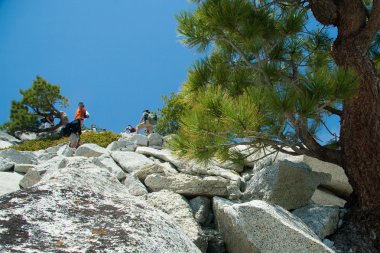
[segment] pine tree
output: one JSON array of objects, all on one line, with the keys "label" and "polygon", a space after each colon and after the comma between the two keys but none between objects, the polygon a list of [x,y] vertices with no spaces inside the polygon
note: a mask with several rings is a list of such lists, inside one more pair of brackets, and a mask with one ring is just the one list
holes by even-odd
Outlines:
[{"label": "pine tree", "polygon": [[[19,101],[11,101],[10,121],[3,124],[1,127],[11,133],[18,131],[45,132],[53,131],[57,129],[68,122],[67,116],[57,109],[57,107],[66,107],[68,104],[68,99],[60,94],[60,86],[52,84],[45,80],[41,77],[37,76],[33,83],[31,88],[27,90],[19,90],[23,98]],[[53,127],[44,129],[39,129],[39,119],[43,118],[50,116],[61,119],[59,123]]]},{"label": "pine tree", "polygon": [[[351,217],[344,228],[351,232],[362,233],[366,239],[363,248],[371,249],[379,247],[380,229],[379,219],[380,191],[380,98],[379,76],[375,67],[379,58],[377,31],[380,26],[380,2],[375,1],[366,5],[361,1],[335,1],[331,0],[287,1],[213,0],[199,1],[195,11],[178,14],[178,31],[183,37],[184,44],[207,55],[204,59],[197,61],[189,71],[187,80],[179,94],[186,109],[182,114],[178,134],[172,144],[179,154],[186,157],[206,161],[215,155],[222,159],[240,160],[242,156],[232,147],[243,144],[248,145],[255,152],[268,148],[293,155],[306,155],[339,165],[343,167],[354,190],[349,203]],[[318,135],[318,129],[327,128],[326,120],[332,116],[341,118],[341,135],[332,133],[330,145],[322,145]],[[338,29],[338,36],[333,43],[324,25],[335,25]],[[323,26],[312,26],[313,15]]]}]

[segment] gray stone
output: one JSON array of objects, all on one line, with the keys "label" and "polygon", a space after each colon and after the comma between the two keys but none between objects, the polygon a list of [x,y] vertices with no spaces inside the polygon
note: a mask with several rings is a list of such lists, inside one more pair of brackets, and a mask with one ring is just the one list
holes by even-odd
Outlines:
[{"label": "gray stone", "polygon": [[321,186],[328,189],[333,192],[339,196],[345,197],[349,197],[353,191],[353,187],[349,184],[348,179],[342,167],[334,164],[321,161],[315,158],[310,157],[306,156],[303,156],[303,161],[311,167],[313,171],[318,172],[329,173],[331,176],[331,180],[327,182],[322,183]]},{"label": "gray stone", "polygon": [[152,160],[148,158],[143,155],[132,152],[128,152],[128,151],[124,152],[120,151],[115,151],[111,153],[112,158],[119,164],[124,171],[129,172],[129,173],[140,169],[145,167],[146,166],[154,164]]},{"label": "gray stone", "polygon": [[324,239],[323,242],[326,246],[332,248],[334,246],[334,242],[328,239]]},{"label": "gray stone", "polygon": [[95,144],[90,144],[84,144],[78,147],[75,153],[76,156],[93,157],[98,157],[102,155],[109,154],[109,151],[106,149],[99,146]]},{"label": "gray stone", "polygon": [[7,160],[1,157],[0,158],[0,172],[2,172],[13,171],[14,165],[14,163],[10,162]]},{"label": "gray stone", "polygon": [[1,157],[7,160],[16,164],[37,164],[37,160],[35,155],[32,152],[28,151],[20,151],[12,149],[8,149],[4,150],[1,150],[0,153],[0,157]]},{"label": "gray stone", "polygon": [[331,192],[326,189],[325,189],[322,187],[318,187],[314,193],[311,199],[315,204],[322,205],[336,205],[334,206],[344,207],[347,201],[343,199],[338,197]]},{"label": "gray stone", "polygon": [[[159,164],[153,163],[155,164],[148,165],[140,169],[133,172],[141,181],[145,181],[145,180],[147,176],[152,174],[159,173],[169,174],[173,173],[172,170],[171,170],[160,164]],[[176,173],[178,173],[177,171]]]},{"label": "gray stone", "polygon": [[106,252],[137,252],[196,253],[200,251],[179,227],[172,220],[168,215],[147,205],[147,203],[129,195],[123,185],[112,175],[107,170],[96,168],[67,168],[47,171],[40,183],[24,191],[20,191],[6,195],[0,197],[0,252]]},{"label": "gray stone", "polygon": [[323,239],[327,236],[333,234],[336,230],[338,225],[339,219],[339,208],[335,206],[325,206],[309,205],[299,209],[294,210],[292,213],[298,217],[312,230],[319,236],[319,238]]},{"label": "gray stone", "polygon": [[137,145],[130,143],[132,142],[124,141],[114,141],[107,146],[107,150],[112,151],[135,151]]},{"label": "gray stone", "polygon": [[28,172],[28,170],[35,167],[35,165],[29,164],[15,164],[14,169],[14,171],[20,173],[24,173],[24,174]]},{"label": "gray stone", "polygon": [[[347,197],[351,194],[353,190],[343,169],[343,168],[334,164],[321,161],[315,158],[303,155],[297,156],[293,156],[283,153],[278,153],[268,148],[265,151],[257,152],[247,157],[245,163],[248,166],[253,167],[257,170],[272,164],[280,161],[287,160],[298,163],[302,162],[308,165],[313,171],[327,173],[331,175],[331,180],[322,183],[323,187],[328,189],[333,192],[338,196]],[[254,152],[252,148],[242,145],[234,149],[241,151],[241,153],[246,154]]]},{"label": "gray stone", "polygon": [[[2,195],[10,193],[16,191],[20,189],[19,184],[20,180],[24,177],[23,176],[17,173],[11,172],[0,172],[0,195]],[[1,217],[0,219],[0,224],[1,222]]]},{"label": "gray stone", "polygon": [[208,225],[211,221],[212,215],[210,199],[206,197],[203,197],[199,196],[190,200],[190,204],[194,217],[197,222],[203,226]]},{"label": "gray stone", "polygon": [[36,133],[28,132],[23,132],[17,131],[19,132],[15,132],[15,136],[22,141],[35,140],[38,138]]},{"label": "gray stone", "polygon": [[138,147],[136,150],[137,153],[155,157],[162,160],[170,163],[176,166],[177,170],[184,173],[192,175],[209,176],[220,176],[227,179],[232,180],[240,180],[240,175],[234,171],[222,168],[215,165],[211,163],[206,165],[201,164],[194,161],[188,161],[182,160],[175,156],[171,151],[166,149],[162,150],[157,150],[150,147]]},{"label": "gray stone", "polygon": [[212,176],[202,177],[184,174],[180,173],[176,174],[163,174],[155,173],[147,176],[144,182],[147,187],[153,191],[158,191],[166,189],[187,196],[229,196],[227,188],[231,183],[230,181],[224,178],[220,177]]},{"label": "gray stone", "polygon": [[103,155],[99,157],[95,157],[93,160],[94,164],[102,168],[104,168],[108,170],[111,174],[115,175],[118,179],[119,180],[123,180],[126,176],[126,174],[119,166],[110,156],[106,155]]},{"label": "gray stone", "polygon": [[125,141],[129,143],[133,144],[137,146],[147,146],[148,144],[148,140],[147,136],[142,135],[133,133],[131,134],[125,133],[121,133],[122,137],[118,140],[121,141]]},{"label": "gray stone", "polygon": [[30,168],[27,172],[22,179],[19,184],[21,188],[27,188],[32,186],[36,184],[41,180],[43,175],[49,170],[57,170],[61,168],[64,168],[67,164],[67,162],[64,157],[58,156],[50,160],[44,162],[40,164],[33,168]]},{"label": "gray stone", "polygon": [[12,136],[7,133],[3,131],[0,131],[0,140],[8,142],[15,144],[21,143],[21,141],[13,136]]},{"label": "gray stone", "polygon": [[322,253],[326,252],[333,253],[334,251],[324,245],[314,233],[297,217],[280,207],[260,200],[254,200],[246,203],[236,204],[230,201],[216,197],[213,200],[213,207],[218,228],[222,235],[229,253],[237,253],[248,252],[252,253],[265,252],[284,252],[282,253],[302,252],[306,253],[311,252],[315,252]]},{"label": "gray stone", "polygon": [[140,196],[144,195],[148,193],[148,191],[146,188],[137,177],[136,175],[131,174],[127,174],[127,175],[123,184],[126,186],[128,193],[134,196]]},{"label": "gray stone", "polygon": [[57,152],[57,156],[58,155],[66,157],[70,157],[74,156],[76,150],[73,147],[72,149],[69,145],[65,145],[61,147],[60,148]]},{"label": "gray stone", "polygon": [[213,158],[212,163],[217,166],[228,170],[232,170],[237,172],[240,173],[243,171],[244,167],[244,166],[245,165],[236,163],[229,161],[224,161],[224,162],[217,160],[219,159],[214,159]]},{"label": "gray stone", "polygon": [[14,144],[10,142],[6,141],[0,140],[0,149],[5,149],[13,146]]},{"label": "gray stone", "polygon": [[151,146],[162,147],[163,143],[163,139],[160,134],[154,133],[153,133],[148,135],[148,142],[149,146]]},{"label": "gray stone", "polygon": [[242,198],[243,201],[249,201],[255,199],[264,200],[279,205],[288,210],[299,208],[308,204],[314,192],[319,184],[330,178],[328,174],[312,172],[310,168],[306,165],[301,163],[295,163],[284,160],[262,169],[254,174],[247,184],[246,190]]},{"label": "gray stone", "polygon": [[207,246],[207,240],[204,235],[202,230],[196,222],[193,217],[192,212],[188,203],[185,198],[178,194],[173,192],[163,190],[165,191],[156,192],[148,194],[143,198],[152,205],[170,216],[182,229],[193,242],[200,248],[202,252],[206,252]]}]

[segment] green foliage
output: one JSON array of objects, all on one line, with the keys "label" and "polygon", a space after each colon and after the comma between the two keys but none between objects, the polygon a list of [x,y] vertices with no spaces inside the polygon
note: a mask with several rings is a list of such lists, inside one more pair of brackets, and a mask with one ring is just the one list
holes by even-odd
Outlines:
[{"label": "green foliage", "polygon": [[196,62],[188,72],[188,76],[180,94],[181,99],[175,101],[175,106],[186,108],[179,114],[168,113],[174,106],[167,101],[162,111],[166,121],[173,121],[180,125],[177,135],[170,144],[182,156],[205,161],[215,155],[222,159],[238,158],[232,147],[244,143],[258,149],[266,147],[280,148],[289,147],[295,152],[312,154],[313,148],[309,146],[311,138],[313,145],[318,139],[318,130],[324,126],[324,119],[332,114],[329,108],[339,109],[343,100],[351,97],[357,90],[359,79],[353,71],[337,67],[332,60],[329,51],[331,41],[324,27],[317,27],[313,30],[308,29],[308,16],[305,8],[290,4],[283,4],[279,1],[217,0],[195,1],[198,5],[194,12],[184,12],[178,15],[178,31],[182,36],[182,42],[186,45],[206,54],[205,58]]},{"label": "green foliage", "polygon": [[118,140],[120,136],[115,133],[111,131],[100,132],[86,131],[88,132],[84,132],[81,136],[81,139],[85,142],[89,143],[93,143],[105,148],[106,147],[112,142]]},{"label": "green foliage", "polygon": [[179,126],[179,120],[182,115],[186,109],[186,105],[183,100],[181,94],[176,95],[172,92],[169,97],[163,96],[163,98],[165,105],[162,109],[159,109],[159,115],[157,124],[154,130],[163,135],[165,135],[177,133]]},{"label": "green foliage", "polygon": [[19,145],[15,145],[11,147],[10,148],[22,151],[35,151],[49,148],[69,141],[69,139],[65,137],[66,138],[54,139],[50,139],[34,140],[30,140],[26,141]]},{"label": "green foliage", "polygon": [[60,88],[58,85],[54,85],[45,80],[41,77],[37,76],[33,83],[31,88],[27,90],[20,90],[20,94],[24,97],[19,101],[11,101],[10,121],[1,126],[10,133],[20,130],[37,131],[38,129],[38,124],[37,119],[49,115],[54,115],[58,118],[59,112],[56,108],[57,106],[62,107],[66,107],[68,104],[68,99],[60,94]]},{"label": "green foliage", "polygon": [[[26,141],[19,145],[12,146],[11,148],[22,151],[35,151],[45,149],[61,144],[70,142],[68,137],[64,137],[57,139],[50,139],[34,140]],[[89,131],[85,132],[81,135],[81,139],[86,143],[93,143],[98,145],[102,147],[106,147],[112,142],[118,140],[120,136],[115,133],[110,131],[102,132],[95,132]]]}]

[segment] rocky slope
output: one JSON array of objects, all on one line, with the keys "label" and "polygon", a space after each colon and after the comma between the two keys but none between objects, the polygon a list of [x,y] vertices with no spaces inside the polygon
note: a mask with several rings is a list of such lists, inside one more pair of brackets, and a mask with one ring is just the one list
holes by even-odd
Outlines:
[{"label": "rocky slope", "polygon": [[[349,194],[350,187],[341,168],[306,157],[289,157],[281,153],[274,162],[274,156],[267,157],[258,164],[253,164],[254,157],[248,157],[245,166],[214,161],[206,165],[180,159],[163,147],[164,139],[156,134],[146,136],[123,134],[119,141],[113,142],[106,149],[93,144],[86,144],[75,150],[63,145],[35,152],[22,152],[10,149],[0,151],[0,243],[0,251],[29,252],[207,252],[211,253],[272,252],[334,252],[333,243],[327,239],[340,226],[345,200],[341,198]],[[246,147],[239,147],[243,153]]]}]

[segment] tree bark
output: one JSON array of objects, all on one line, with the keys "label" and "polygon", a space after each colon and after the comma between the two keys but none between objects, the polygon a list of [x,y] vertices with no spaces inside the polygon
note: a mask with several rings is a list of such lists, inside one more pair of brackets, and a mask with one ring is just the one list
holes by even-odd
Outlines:
[{"label": "tree bark", "polygon": [[[327,7],[326,1],[336,6],[325,13],[320,13],[323,8],[318,2],[310,0],[310,5],[315,17],[322,23],[338,26],[338,35],[332,47],[332,55],[336,63],[341,66],[354,69],[362,80],[356,96],[344,102],[341,126],[342,164],[354,191],[349,201],[350,213],[349,226],[355,227],[355,233],[367,233],[369,247],[380,249],[380,80],[376,69],[368,53],[370,44],[379,29],[380,19],[380,1],[374,0],[371,13],[367,20],[367,11],[361,0],[321,0]],[[353,252],[372,252],[359,247]],[[358,226],[352,226],[353,222]],[[335,10],[335,14],[330,11]]]}]

